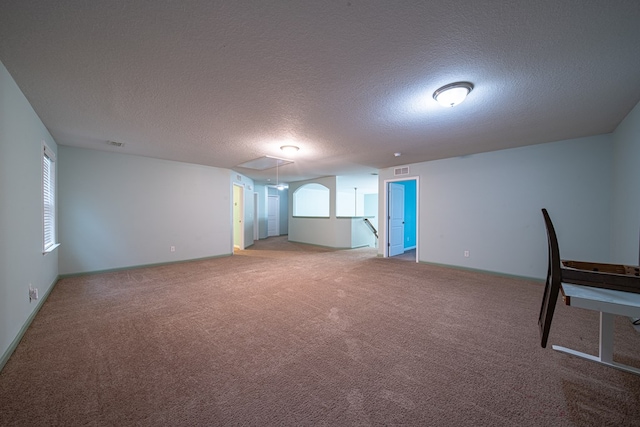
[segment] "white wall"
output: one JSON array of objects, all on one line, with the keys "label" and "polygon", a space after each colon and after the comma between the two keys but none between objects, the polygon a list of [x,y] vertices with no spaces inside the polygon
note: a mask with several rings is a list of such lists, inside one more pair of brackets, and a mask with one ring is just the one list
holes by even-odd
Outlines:
[{"label": "white wall", "polygon": [[640,264],[640,128],[640,103],[628,114],[613,134],[614,157],[613,178],[611,236],[612,234],[611,248],[612,262],[616,263],[636,265]]},{"label": "white wall", "polygon": [[[43,256],[42,183],[42,143],[44,139],[53,151],[57,151],[57,145],[2,63],[0,64],[0,234],[2,242],[0,246],[0,370],[7,360],[25,328],[58,277],[58,249]],[[39,290],[40,301],[30,302],[28,296],[29,283]]]},{"label": "white wall", "polygon": [[[232,254],[231,211],[232,184],[229,170],[123,154],[61,146],[59,150],[59,191],[60,269],[61,274],[89,272]],[[176,252],[170,252],[170,246],[175,246]]]},{"label": "white wall", "polygon": [[[409,165],[411,174],[420,176],[419,261],[471,268],[537,278],[545,277],[547,259],[546,236],[540,208],[547,208],[556,228],[562,257],[566,259],[609,262],[610,193],[612,182],[612,135],[597,136]],[[384,217],[384,180],[393,179],[393,167],[380,171],[380,218]],[[380,221],[381,237],[386,234],[386,222]],[[469,259],[462,256],[465,249],[470,251]],[[383,245],[378,251],[383,254]]]}]

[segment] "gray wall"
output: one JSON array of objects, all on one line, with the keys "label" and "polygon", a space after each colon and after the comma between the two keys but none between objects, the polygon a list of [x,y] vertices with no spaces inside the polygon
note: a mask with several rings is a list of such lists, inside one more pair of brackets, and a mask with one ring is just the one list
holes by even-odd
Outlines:
[{"label": "gray wall", "polygon": [[[4,66],[0,63],[0,228],[1,241],[0,250],[0,369],[4,365],[22,332],[28,325],[37,308],[58,277],[58,254],[59,248],[43,256],[42,183],[42,143],[44,139],[52,150],[57,151],[57,145]],[[28,296],[29,284],[39,290],[40,300],[30,302]]]},{"label": "gray wall", "polygon": [[[540,209],[546,206],[554,222],[563,258],[609,262],[611,208],[610,193],[612,186],[612,135],[597,136],[409,165],[410,175],[419,177],[419,237],[418,248],[420,261],[471,268],[537,278],[545,277],[547,260],[546,237]],[[380,171],[380,189],[381,199],[379,216],[384,217],[384,180],[393,179],[393,167]],[[386,222],[380,221],[381,237],[386,236]],[[465,249],[470,251],[470,258],[463,257]],[[378,251],[383,254],[383,244]]]},{"label": "gray wall", "polygon": [[611,252],[612,262],[626,264],[636,265],[640,264],[640,128],[640,105],[639,103],[618,127],[613,135],[614,145],[613,189],[612,194],[612,209],[613,213],[611,227],[612,242]]},{"label": "gray wall", "polygon": [[[60,250],[60,273],[65,274],[106,270],[135,266],[232,254],[231,211],[232,186],[230,170],[123,154],[61,146],[59,152],[59,227],[62,246]],[[170,246],[175,246],[176,252],[170,252]]]}]

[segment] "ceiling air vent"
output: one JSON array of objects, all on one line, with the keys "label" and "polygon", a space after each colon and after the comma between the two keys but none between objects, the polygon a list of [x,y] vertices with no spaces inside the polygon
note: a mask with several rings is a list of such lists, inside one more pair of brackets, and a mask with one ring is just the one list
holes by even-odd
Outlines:
[{"label": "ceiling air vent", "polygon": [[408,175],[409,173],[409,168],[407,167],[402,167],[400,168],[395,168],[394,171],[394,176],[404,175]]}]

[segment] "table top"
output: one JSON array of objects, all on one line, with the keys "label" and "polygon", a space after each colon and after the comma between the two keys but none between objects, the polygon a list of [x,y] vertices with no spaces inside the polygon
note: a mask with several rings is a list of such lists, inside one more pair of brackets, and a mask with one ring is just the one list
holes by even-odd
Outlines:
[{"label": "table top", "polygon": [[563,298],[566,304],[571,306],[627,316],[634,317],[640,317],[640,294],[581,285],[562,283],[562,292]]}]

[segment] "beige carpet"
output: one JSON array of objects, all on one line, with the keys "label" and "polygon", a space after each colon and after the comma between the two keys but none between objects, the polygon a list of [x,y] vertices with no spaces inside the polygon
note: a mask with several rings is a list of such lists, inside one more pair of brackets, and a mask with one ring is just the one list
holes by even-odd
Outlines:
[{"label": "beige carpet", "polygon": [[[288,242],[283,238],[270,238],[231,257],[63,279],[58,284],[0,375],[0,425],[70,425],[157,426],[161,425],[336,426],[348,425],[487,426],[640,426],[640,377],[539,347],[537,319],[543,285],[522,280],[376,257],[375,249],[337,251]],[[598,349],[598,313],[567,307],[559,303],[549,342],[595,353]],[[615,359],[640,368],[640,336],[626,318],[616,318]]]}]

